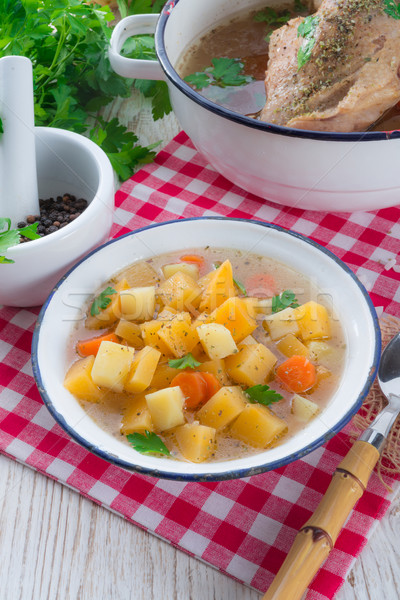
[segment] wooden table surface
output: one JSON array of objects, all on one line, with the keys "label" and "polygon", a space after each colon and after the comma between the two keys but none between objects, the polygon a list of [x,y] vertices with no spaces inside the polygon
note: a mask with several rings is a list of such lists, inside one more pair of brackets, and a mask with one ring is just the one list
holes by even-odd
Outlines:
[{"label": "wooden table surface", "polygon": [[[160,600],[255,600],[260,598],[260,594],[236,582],[219,572],[127,522],[122,518],[86,499],[74,491],[4,456],[0,456],[0,506],[1,510],[0,535],[0,600]],[[354,566],[336,600],[400,600],[400,494],[397,494],[388,512],[373,534],[371,540]],[[132,100],[116,101],[110,109],[110,114],[119,116],[122,121],[136,131],[142,143],[149,143],[163,138],[163,146],[180,130],[172,114],[161,122],[153,123],[147,101],[136,97]]]}]

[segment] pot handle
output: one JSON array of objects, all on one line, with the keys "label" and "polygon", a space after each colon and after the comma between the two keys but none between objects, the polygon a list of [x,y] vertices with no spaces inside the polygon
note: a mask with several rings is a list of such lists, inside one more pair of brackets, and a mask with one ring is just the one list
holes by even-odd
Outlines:
[{"label": "pot handle", "polygon": [[111,37],[109,51],[109,60],[114,71],[118,74],[124,77],[136,79],[159,80],[166,80],[161,67],[157,60],[151,60],[133,59],[122,56],[120,52],[126,40],[130,37],[140,34],[153,34],[155,31],[159,14],[140,14],[126,17],[119,22],[115,27]]}]

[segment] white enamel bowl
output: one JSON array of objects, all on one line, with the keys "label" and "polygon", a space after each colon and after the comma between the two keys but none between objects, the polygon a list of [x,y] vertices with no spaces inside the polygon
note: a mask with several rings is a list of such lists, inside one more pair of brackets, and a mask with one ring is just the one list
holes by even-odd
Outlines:
[{"label": "white enamel bowl", "polygon": [[[238,186],[263,198],[284,205],[313,210],[350,212],[379,209],[400,203],[400,171],[398,164],[400,149],[400,132],[336,133],[313,132],[276,126],[245,117],[219,106],[204,98],[184,82],[177,73],[176,69],[182,56],[192,43],[217,24],[239,13],[248,12],[261,6],[282,4],[282,0],[175,0],[167,2],[161,15],[136,15],[125,18],[114,28],[109,52],[110,60],[115,71],[125,77],[148,79],[163,79],[167,82],[174,111],[182,127],[190,137],[196,147],[216,170]],[[120,55],[124,41],[131,35],[155,32],[158,61],[133,60]]]},{"label": "white enamel bowl", "polygon": [[[59,282],[42,309],[34,333],[32,356],[34,373],[39,390],[46,405],[59,424],[76,440],[95,454],[125,468],[160,477],[182,480],[219,480],[246,476],[277,468],[301,457],[319,446],[341,429],[358,409],[375,376],[380,350],[380,333],[376,315],[367,293],[354,275],[339,259],[323,248],[298,234],[292,233],[275,226],[257,222],[213,217],[181,220],[150,226],[109,242],[89,255]],[[272,257],[302,272],[319,286],[321,293],[328,294],[343,326],[347,345],[344,371],[338,388],[326,409],[303,430],[276,447],[253,456],[217,463],[194,464],[139,454],[134,449],[104,431],[84,412],[79,403],[62,385],[68,365],[68,348],[74,325],[84,317],[84,307],[95,291],[117,272],[134,261],[145,259],[163,253],[208,245],[236,249]]]},{"label": "white enamel bowl", "polygon": [[61,129],[47,127],[35,127],[36,158],[38,179],[39,198],[47,198],[68,193],[87,200],[89,204],[86,210],[76,219],[60,230],[42,238],[12,247],[7,252],[7,257],[15,261],[14,264],[0,264],[0,304],[23,307],[41,305],[61,276],[84,255],[108,239],[113,220],[115,186],[113,169],[108,158],[102,149],[84,136]]}]

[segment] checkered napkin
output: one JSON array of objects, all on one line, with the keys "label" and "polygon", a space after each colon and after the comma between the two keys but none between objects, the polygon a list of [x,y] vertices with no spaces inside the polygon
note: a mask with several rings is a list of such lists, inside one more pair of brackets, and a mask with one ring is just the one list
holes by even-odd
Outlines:
[{"label": "checkered napkin", "polygon": [[[30,347],[33,328],[39,309],[25,310],[3,307],[0,311],[0,452],[72,487],[90,499],[119,513],[127,519],[237,579],[263,592],[267,589],[291,545],[297,531],[311,515],[329,484],[333,471],[350,447],[349,426],[326,444],[304,458],[275,471],[239,480],[208,483],[181,483],[132,474],[93,455],[70,439],[54,421],[43,404],[33,379],[30,363]],[[400,207],[365,213],[329,214],[279,207],[246,193],[217,174],[195,150],[185,134],[181,132],[158,156],[153,164],[144,167],[122,186],[116,197],[114,236],[151,223],[196,216],[214,215],[265,220],[307,235],[330,249],[354,270],[367,288],[376,307],[391,315],[400,316],[399,273],[391,267],[400,251]],[[360,553],[373,527],[386,511],[390,503],[384,486],[375,475],[339,537],[335,548],[311,585],[306,600],[331,599],[341,585],[355,557]],[[388,485],[395,482],[387,477]]]}]

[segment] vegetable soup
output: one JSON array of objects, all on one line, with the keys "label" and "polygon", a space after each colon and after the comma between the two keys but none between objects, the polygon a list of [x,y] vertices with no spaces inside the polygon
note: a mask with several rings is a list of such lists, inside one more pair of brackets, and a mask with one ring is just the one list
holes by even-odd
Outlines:
[{"label": "vegetable soup", "polygon": [[167,254],[133,264],[104,284],[87,310],[87,318],[75,330],[70,341],[69,367],[63,384],[80,402],[90,416],[104,429],[142,453],[154,453],[194,462],[227,460],[262,451],[292,436],[323,410],[339,383],[345,355],[344,335],[339,322],[322,292],[308,279],[283,264],[269,258],[236,250],[208,248]]}]

